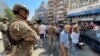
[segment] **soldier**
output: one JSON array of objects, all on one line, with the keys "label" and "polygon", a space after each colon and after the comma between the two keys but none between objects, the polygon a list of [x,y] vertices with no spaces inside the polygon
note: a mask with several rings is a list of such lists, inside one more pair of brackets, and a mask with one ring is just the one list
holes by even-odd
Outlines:
[{"label": "soldier", "polygon": [[25,6],[18,4],[16,4],[13,9],[13,11],[15,15],[14,21],[13,19],[9,26],[9,33],[12,39],[12,40],[16,42],[16,47],[13,52],[11,56],[31,56],[32,55],[33,45],[34,39],[38,38],[37,37],[37,35],[35,31],[28,25],[26,19],[27,21],[27,16],[29,15],[29,11],[28,10]]},{"label": "soldier", "polygon": [[33,24],[32,22],[28,20],[27,22],[29,26],[33,29],[34,29]]},{"label": "soldier", "polygon": [[2,33],[3,37],[4,47],[6,51],[8,50],[10,46],[10,42],[9,42],[7,34],[8,26],[9,22],[8,24],[8,18],[7,17],[3,17],[2,22],[0,26],[0,30]]},{"label": "soldier", "polygon": [[49,48],[51,53],[54,48],[56,44],[57,35],[56,34],[57,31],[56,28],[55,28],[53,23],[52,23],[48,26],[47,30],[49,41]]},{"label": "soldier", "polygon": [[[35,30],[32,22],[28,20],[27,22],[30,27],[34,30]],[[34,39],[33,45],[37,44],[36,43],[36,39]],[[35,50],[35,47],[33,46],[34,49],[32,50]],[[37,33],[36,30],[35,32]]]},{"label": "soldier", "polygon": [[39,29],[38,31],[39,25],[38,23],[34,23],[34,29],[37,33],[39,36]]}]

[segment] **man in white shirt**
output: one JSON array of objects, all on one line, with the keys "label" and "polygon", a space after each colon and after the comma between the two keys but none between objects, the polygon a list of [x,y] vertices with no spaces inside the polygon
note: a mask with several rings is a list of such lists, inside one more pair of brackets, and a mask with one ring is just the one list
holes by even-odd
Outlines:
[{"label": "man in white shirt", "polygon": [[43,47],[43,42],[45,41],[43,41],[46,31],[46,26],[42,24],[39,26],[39,32],[41,45],[40,44],[40,48]]}]

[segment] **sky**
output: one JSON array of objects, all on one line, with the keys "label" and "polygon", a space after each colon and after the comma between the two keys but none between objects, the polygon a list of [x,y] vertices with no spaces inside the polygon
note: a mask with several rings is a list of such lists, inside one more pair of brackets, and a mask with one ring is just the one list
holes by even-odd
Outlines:
[{"label": "sky", "polygon": [[29,19],[31,19],[33,15],[34,17],[35,15],[35,9],[39,8],[40,5],[42,1],[44,1],[46,3],[49,1],[47,0],[0,0],[7,4],[10,9],[12,10],[13,6],[16,4],[22,4],[26,6],[29,10],[30,14],[29,15]]}]

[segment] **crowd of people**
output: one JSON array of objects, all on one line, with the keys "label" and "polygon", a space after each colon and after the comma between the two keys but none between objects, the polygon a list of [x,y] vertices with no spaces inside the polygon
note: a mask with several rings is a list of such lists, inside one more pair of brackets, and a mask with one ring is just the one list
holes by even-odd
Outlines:
[{"label": "crowd of people", "polygon": [[[76,47],[75,49],[76,44],[80,41],[78,40],[79,38],[79,30],[78,25],[74,25],[73,27],[69,25],[59,25],[58,23],[58,25],[52,22],[48,23],[50,24],[46,24],[40,23],[41,24],[35,23],[33,25],[33,23],[29,21],[23,22],[26,21],[19,18],[20,19],[13,19],[15,20],[9,23],[8,18],[4,17],[1,24],[0,25],[0,31],[1,31],[3,35],[3,39],[5,51],[8,51],[9,54],[9,52],[14,54],[11,55],[16,56],[28,56],[32,54],[32,51],[30,53],[30,49],[31,50],[34,50],[36,42],[37,37],[39,36],[40,38],[40,48],[43,48],[43,45],[46,40],[43,39],[47,37],[49,39],[48,43],[49,41],[49,45],[48,47],[51,54],[56,47],[56,41],[59,40],[59,44],[60,44],[59,46],[61,50],[61,52],[63,56],[67,56],[68,52],[68,47],[70,46],[69,43],[71,40],[69,39],[71,36],[72,41],[71,45],[72,43],[74,53],[72,54],[76,55]],[[30,47],[34,46],[33,47],[33,48]],[[71,32],[72,29],[72,34]]]},{"label": "crowd of people", "polygon": [[[86,27],[82,26],[84,25],[80,26],[77,24],[72,25],[66,24],[64,25],[56,24],[53,22],[49,22],[48,24],[44,24],[43,22],[39,24],[37,23],[33,23],[27,20],[27,18],[29,14],[29,12],[27,8],[21,5],[17,4],[16,4],[13,9],[14,15],[15,13],[15,18],[11,21],[9,23],[8,18],[4,17],[1,24],[0,25],[0,31],[2,32],[4,45],[5,51],[7,51],[11,53],[11,56],[30,56],[32,55],[32,51],[34,51],[37,39],[38,35],[40,38],[40,47],[38,48],[42,48],[44,47],[43,45],[46,40],[43,38],[47,38],[46,37],[50,40],[48,41],[49,43],[48,47],[51,54],[56,47],[56,41],[59,41],[59,45],[61,56],[68,56],[68,54],[70,54],[74,56],[78,56],[77,51],[77,46],[79,42],[80,34],[80,29],[87,27],[85,26]],[[93,27],[92,22],[90,28],[92,28]],[[71,51],[68,50],[72,49],[71,50]]]},{"label": "crowd of people", "polygon": [[76,45],[77,46],[79,42],[79,37],[80,33],[79,30],[79,26],[77,24],[73,25],[73,26],[68,24],[66,25],[62,25],[58,24],[58,25],[52,22],[48,23],[50,24],[42,24],[44,23],[38,24],[33,24],[33,28],[38,34],[39,37],[40,35],[40,44],[41,42],[40,47],[41,48],[45,47],[43,45],[46,40],[43,38],[48,38],[49,41],[47,42],[49,43],[48,48],[51,54],[52,54],[52,53],[56,48],[57,47],[56,44],[57,40],[59,42],[59,46],[62,54],[59,55],[64,56],[68,56],[67,53],[68,55],[68,51],[69,47],[71,47],[73,51],[72,53],[73,55],[74,56],[74,55],[77,56],[77,51],[76,47],[77,49]]}]

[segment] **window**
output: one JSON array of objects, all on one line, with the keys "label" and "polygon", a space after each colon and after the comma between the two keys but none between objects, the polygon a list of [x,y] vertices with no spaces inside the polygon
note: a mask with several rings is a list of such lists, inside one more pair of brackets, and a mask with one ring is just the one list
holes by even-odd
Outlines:
[{"label": "window", "polygon": [[98,0],[92,0],[92,2],[98,2]]},{"label": "window", "polygon": [[78,3],[78,0],[71,0],[72,5],[74,3]]},{"label": "window", "polygon": [[92,4],[98,2],[98,0],[90,0],[89,2]]},{"label": "window", "polygon": [[80,0],[80,3],[87,2],[89,0]]}]

